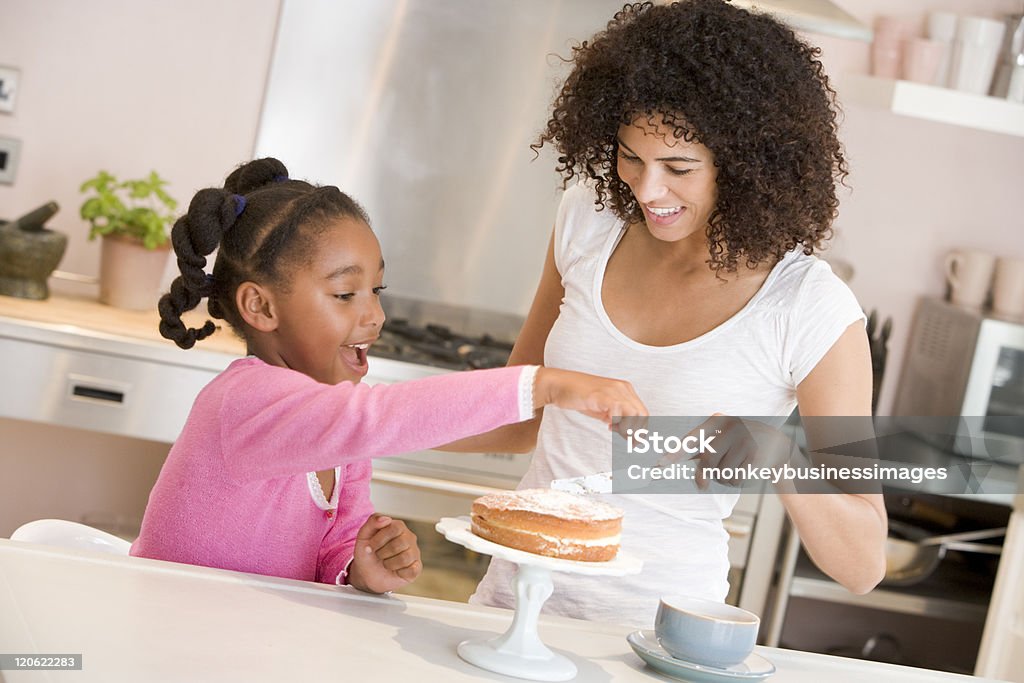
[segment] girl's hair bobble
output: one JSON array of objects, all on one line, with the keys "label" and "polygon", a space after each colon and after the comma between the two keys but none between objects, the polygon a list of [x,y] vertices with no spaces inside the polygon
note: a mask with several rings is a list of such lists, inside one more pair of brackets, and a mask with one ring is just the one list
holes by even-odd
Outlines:
[{"label": "girl's hair bobble", "polygon": [[232,196],[236,203],[235,214],[236,218],[241,215],[244,210],[246,206],[246,200],[244,196],[237,194],[232,195]]}]

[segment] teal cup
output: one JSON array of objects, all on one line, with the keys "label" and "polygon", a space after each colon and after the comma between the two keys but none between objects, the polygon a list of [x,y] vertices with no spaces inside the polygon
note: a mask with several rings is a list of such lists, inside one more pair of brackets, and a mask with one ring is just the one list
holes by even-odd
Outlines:
[{"label": "teal cup", "polygon": [[758,616],[746,610],[722,603],[684,596],[673,596],[661,598],[655,621],[656,638],[664,650],[673,657],[692,663],[711,667],[726,668],[741,663],[752,651],[756,641],[760,620]]}]

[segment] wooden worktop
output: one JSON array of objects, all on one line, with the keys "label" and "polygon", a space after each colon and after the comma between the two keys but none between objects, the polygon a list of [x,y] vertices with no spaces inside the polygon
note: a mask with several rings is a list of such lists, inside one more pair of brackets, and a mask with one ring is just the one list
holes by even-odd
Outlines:
[{"label": "wooden worktop", "polygon": [[[0,295],[0,316],[56,325],[68,325],[109,334],[164,343],[173,347],[174,343],[161,337],[158,330],[159,314],[155,309],[144,311],[132,311],[101,304],[97,299],[54,295],[42,301]],[[235,336],[224,321],[215,321],[219,328],[212,336],[199,342],[196,347],[211,351],[218,351],[240,356],[246,355],[245,344]],[[191,327],[200,327],[208,318],[204,304],[197,309],[184,315],[183,320]]]}]

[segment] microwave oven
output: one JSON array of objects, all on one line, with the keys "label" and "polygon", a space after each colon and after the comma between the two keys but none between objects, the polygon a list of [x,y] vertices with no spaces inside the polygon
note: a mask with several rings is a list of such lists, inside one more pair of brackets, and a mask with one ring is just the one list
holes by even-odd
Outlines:
[{"label": "microwave oven", "polygon": [[925,429],[911,429],[937,446],[966,456],[986,458],[1013,464],[1024,464],[1024,321],[995,317],[983,309],[961,307],[935,298],[922,298],[918,304],[892,412],[897,419],[903,418],[906,424],[927,424]]}]

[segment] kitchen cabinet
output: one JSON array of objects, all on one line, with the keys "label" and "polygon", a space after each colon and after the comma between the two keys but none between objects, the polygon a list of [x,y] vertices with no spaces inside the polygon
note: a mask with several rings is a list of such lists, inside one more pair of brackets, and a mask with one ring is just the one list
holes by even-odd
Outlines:
[{"label": "kitchen cabinet", "polygon": [[850,74],[837,80],[840,102],[860,104],[885,109],[897,114],[991,132],[1015,136],[1024,136],[1024,105],[999,98],[971,94],[951,89],[900,80],[895,80],[856,74]]},{"label": "kitchen cabinet", "polygon": [[18,419],[59,424],[65,426],[169,443],[175,440],[199,391],[235,357],[206,351],[186,359],[174,349],[152,348],[145,344],[124,343],[85,331],[71,333],[46,325],[27,326],[0,320],[0,337],[7,390],[0,395],[0,415]]}]

